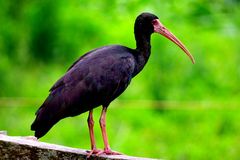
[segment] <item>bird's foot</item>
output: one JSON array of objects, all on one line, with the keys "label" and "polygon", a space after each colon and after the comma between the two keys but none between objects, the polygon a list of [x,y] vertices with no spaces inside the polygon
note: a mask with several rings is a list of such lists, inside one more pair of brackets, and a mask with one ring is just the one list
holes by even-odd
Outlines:
[{"label": "bird's foot", "polygon": [[113,151],[109,148],[107,148],[101,151],[96,154],[97,156],[102,154],[109,155],[123,155],[121,153],[114,151]]},{"label": "bird's foot", "polygon": [[93,149],[89,151],[87,151],[87,158],[90,158],[90,156],[95,155],[97,156],[102,155],[121,155],[123,154],[115,151],[113,151],[109,148],[102,150],[97,149]]},{"label": "bird's foot", "polygon": [[93,149],[89,151],[87,151],[87,157],[88,159],[91,155],[100,153],[101,152],[103,151],[98,149],[97,149]]}]

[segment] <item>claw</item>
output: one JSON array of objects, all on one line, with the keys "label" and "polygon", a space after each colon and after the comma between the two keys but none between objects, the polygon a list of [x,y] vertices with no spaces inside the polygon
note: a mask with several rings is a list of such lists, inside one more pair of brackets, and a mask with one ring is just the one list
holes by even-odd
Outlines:
[{"label": "claw", "polygon": [[92,149],[94,150],[87,151],[87,160],[89,158],[93,155],[99,156],[100,155],[121,155],[123,154],[115,151],[110,150],[112,149],[106,149],[102,150],[96,149]]},{"label": "claw", "polygon": [[121,153],[114,151],[113,151],[110,149],[104,149],[104,150],[97,153],[96,155],[98,156],[102,154],[109,155],[123,155]]},{"label": "claw", "polygon": [[94,154],[99,154],[97,153],[102,152],[102,150],[94,149],[86,152],[89,154],[87,154],[87,158],[91,158],[89,157]]}]

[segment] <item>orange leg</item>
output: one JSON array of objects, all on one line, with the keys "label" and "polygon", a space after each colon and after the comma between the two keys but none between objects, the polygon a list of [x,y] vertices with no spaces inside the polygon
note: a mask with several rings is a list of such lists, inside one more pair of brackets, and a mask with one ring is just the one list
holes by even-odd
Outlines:
[{"label": "orange leg", "polygon": [[111,151],[110,146],[108,142],[108,139],[106,131],[106,117],[107,107],[103,106],[103,107],[100,119],[99,121],[100,123],[101,130],[104,143],[104,151],[97,153],[97,155],[104,153],[104,154],[111,155],[118,155],[121,153]]},{"label": "orange leg", "polygon": [[90,110],[89,113],[87,122],[88,122],[89,133],[90,135],[91,147],[91,151],[89,151],[87,158],[88,158],[93,154],[95,154],[101,152],[100,150],[97,150],[96,145],[94,134],[94,125],[93,114],[93,110]]}]

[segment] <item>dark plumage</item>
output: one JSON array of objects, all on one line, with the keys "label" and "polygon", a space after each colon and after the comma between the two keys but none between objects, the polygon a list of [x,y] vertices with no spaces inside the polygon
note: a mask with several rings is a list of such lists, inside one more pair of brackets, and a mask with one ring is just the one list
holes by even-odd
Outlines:
[{"label": "dark plumage", "polygon": [[142,70],[150,55],[150,37],[153,32],[158,32],[171,40],[179,46],[189,55],[191,55],[178,40],[171,39],[171,36],[165,34],[160,31],[170,32],[163,28],[162,24],[158,21],[158,17],[150,13],[143,13],[138,16],[135,22],[134,30],[136,42],[136,49],[132,49],[118,45],[112,45],[103,47],[90,51],[81,57],[68,69],[67,73],[56,82],[50,90],[50,94],[36,113],[36,118],[31,127],[31,129],[35,131],[35,136],[39,138],[45,135],[51,128],[55,124],[60,120],[66,117],[75,116],[90,110],[88,119],[92,149],[90,154],[95,153],[101,154],[102,152],[96,149],[93,133],[92,109],[101,105],[103,106],[103,110],[100,121],[102,130],[105,147],[103,152],[107,154],[115,154],[110,149],[105,131],[105,118],[106,110],[109,104],[125,90],[131,81],[132,78]]},{"label": "dark plumage", "polygon": [[67,72],[63,77],[58,80],[50,90],[50,94],[38,111],[36,112],[37,117],[33,124],[31,129],[35,131],[35,136],[39,138],[46,134],[47,131],[57,122],[61,119],[66,117],[73,116],[83,113],[96,107],[102,105],[107,105],[124,91],[130,82],[135,68],[135,63],[136,63],[132,54],[129,54],[130,49],[120,46],[107,46],[95,50],[90,52],[86,55],[80,58]]}]

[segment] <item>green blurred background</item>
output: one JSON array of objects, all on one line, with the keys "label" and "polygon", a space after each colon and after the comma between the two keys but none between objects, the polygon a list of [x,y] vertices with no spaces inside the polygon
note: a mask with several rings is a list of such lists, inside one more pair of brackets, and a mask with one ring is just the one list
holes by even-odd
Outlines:
[{"label": "green blurred background", "polygon": [[[107,128],[112,149],[129,155],[158,158],[185,160],[195,159],[240,159],[240,89],[239,85],[240,75],[239,63],[240,59],[240,0],[184,0],[180,1],[174,0],[169,2],[161,0],[74,0],[70,1],[64,0],[53,1],[41,0],[32,1],[28,0],[14,0],[8,1],[0,0],[0,130],[7,130],[9,135],[18,136],[34,135],[30,130],[30,126],[35,117],[34,113],[46,97],[49,89],[58,78],[64,74],[67,69],[77,58],[91,49],[110,44],[120,44],[134,48],[135,42],[133,35],[133,27],[136,16],[145,10],[158,15],[162,23],[178,37],[187,47],[195,58],[197,64],[192,65],[188,58],[180,49],[167,39],[156,34],[152,35],[152,54],[145,68],[132,82],[128,89],[116,100],[110,106],[107,116]],[[51,130],[41,141],[86,149],[90,148],[87,124],[87,112],[77,117],[64,119],[55,126]],[[99,148],[103,147],[101,136],[98,123],[95,124],[97,144]],[[98,107],[94,113],[96,123],[97,122],[102,108]]]}]

